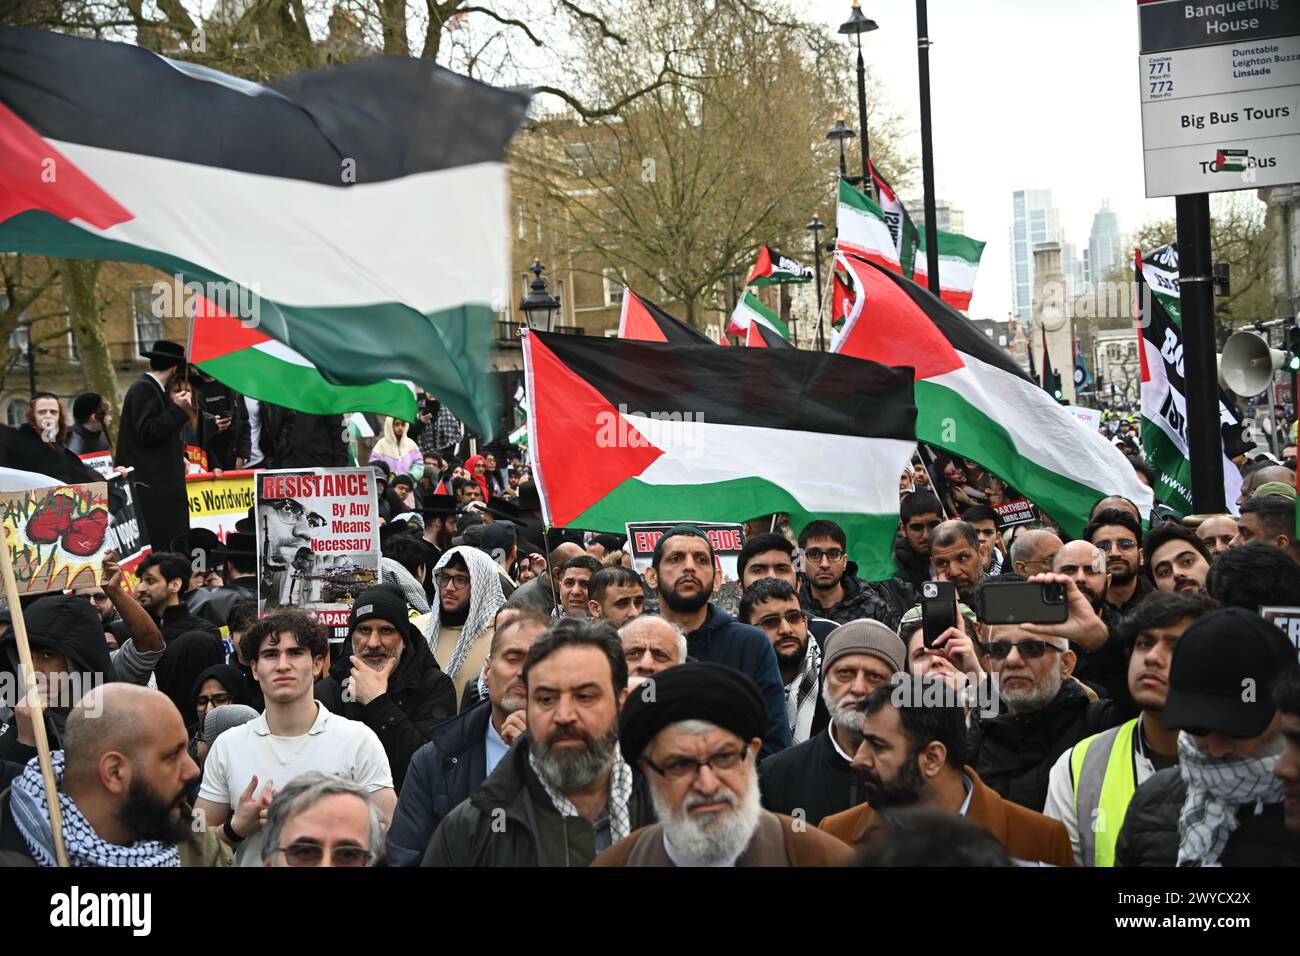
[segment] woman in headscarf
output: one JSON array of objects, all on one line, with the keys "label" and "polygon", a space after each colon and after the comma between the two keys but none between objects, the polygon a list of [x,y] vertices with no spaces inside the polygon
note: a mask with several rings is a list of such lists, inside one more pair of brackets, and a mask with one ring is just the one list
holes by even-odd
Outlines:
[{"label": "woman in headscarf", "polygon": [[369,462],[383,462],[393,475],[409,473],[423,461],[418,445],[407,435],[408,423],[386,416],[383,426],[383,437],[374,445],[369,458]]},{"label": "woman in headscarf", "polygon": [[490,491],[486,477],[487,471],[487,463],[485,457],[481,455],[476,455],[467,460],[465,467],[473,481],[482,489],[484,502],[490,500]]},{"label": "woman in headscarf", "polygon": [[155,670],[157,686],[175,705],[187,728],[192,728],[197,720],[194,704],[194,688],[196,679],[208,668],[226,662],[222,641],[211,632],[195,630],[183,633],[169,642]]}]

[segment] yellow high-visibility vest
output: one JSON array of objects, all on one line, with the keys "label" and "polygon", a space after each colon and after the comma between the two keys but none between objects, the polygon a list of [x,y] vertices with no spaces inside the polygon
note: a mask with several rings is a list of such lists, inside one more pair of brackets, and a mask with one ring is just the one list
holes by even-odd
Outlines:
[{"label": "yellow high-visibility vest", "polygon": [[1137,787],[1134,757],[1134,734],[1140,718],[1134,718],[1119,726],[1087,738],[1074,746],[1070,763],[1075,792],[1075,808],[1083,866],[1114,867],[1117,842],[1129,804]]}]

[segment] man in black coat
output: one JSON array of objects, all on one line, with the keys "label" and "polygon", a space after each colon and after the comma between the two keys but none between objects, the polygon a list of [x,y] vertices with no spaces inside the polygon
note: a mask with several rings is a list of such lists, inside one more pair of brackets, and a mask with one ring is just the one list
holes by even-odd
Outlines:
[{"label": "man in black coat", "polygon": [[133,467],[138,513],[143,516],[149,541],[162,548],[189,529],[182,436],[193,408],[192,392],[187,388],[181,390],[172,402],[167,388],[185,365],[184,349],[176,343],[160,340],[150,350],[140,353],[150,359],[150,370],[128,389],[123,402],[115,459],[117,465]]},{"label": "man in black coat", "polygon": [[404,595],[393,585],[380,585],[364,591],[353,604],[349,622],[350,655],[339,657],[315,687],[316,698],[333,713],[365,723],[377,734],[389,760],[395,789],[400,790],[413,754],[428,741],[434,727],[456,715],[454,682],[440,670],[426,640],[410,622]]},{"label": "man in black coat", "polygon": [[463,711],[460,716],[433,729],[429,742],[420,748],[412,758],[388,834],[388,865],[395,867],[418,867],[438,823],[453,809],[477,790],[505,755],[510,745],[525,728],[526,693],[522,678],[523,663],[534,641],[547,630],[549,621],[539,612],[525,609],[495,631],[485,666],[488,700]]},{"label": "man in black coat", "polygon": [[1137,788],[1129,805],[1116,848],[1116,864],[1122,866],[1300,866],[1300,831],[1287,828],[1287,784],[1276,772],[1286,744],[1279,705],[1296,694],[1296,652],[1281,630],[1252,612],[1236,607],[1208,613],[1186,629],[1175,648],[1169,672],[1169,689],[1162,722],[1167,729],[1179,729],[1179,765],[1158,771]]}]

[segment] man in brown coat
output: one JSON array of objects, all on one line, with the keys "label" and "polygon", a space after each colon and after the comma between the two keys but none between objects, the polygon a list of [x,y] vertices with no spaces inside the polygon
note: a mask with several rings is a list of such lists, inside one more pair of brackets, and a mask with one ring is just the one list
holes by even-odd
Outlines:
[{"label": "man in brown coat", "polygon": [[851,863],[852,850],[837,840],[790,817],[772,813],[761,808],[756,759],[768,726],[767,708],[758,687],[746,674],[716,663],[694,662],[664,670],[643,682],[628,698],[620,719],[620,747],[625,760],[640,766],[647,775],[658,822],[635,831],[597,857],[593,866],[687,866],[730,867],[843,866]]},{"label": "man in brown coat", "polygon": [[912,677],[875,690],[864,703],[863,741],[852,764],[861,773],[868,802],[824,819],[819,827],[854,847],[869,845],[891,809],[923,804],[961,816],[990,832],[1016,861],[1061,866],[1075,866],[1067,831],[1060,822],[1004,799],[983,783],[966,761],[966,728],[963,708],[948,685],[933,678]]}]

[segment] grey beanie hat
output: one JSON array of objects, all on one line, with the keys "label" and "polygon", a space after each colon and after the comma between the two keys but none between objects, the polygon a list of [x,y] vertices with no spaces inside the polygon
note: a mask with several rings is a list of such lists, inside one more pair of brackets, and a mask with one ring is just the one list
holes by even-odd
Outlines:
[{"label": "grey beanie hat", "polygon": [[866,654],[877,658],[889,665],[894,673],[902,672],[906,658],[906,646],[894,631],[880,622],[870,619],[858,619],[841,625],[830,632],[824,643],[822,667],[822,674],[827,673],[837,659],[850,654]]},{"label": "grey beanie hat", "polygon": [[212,708],[205,717],[203,727],[203,739],[210,747],[223,732],[253,720],[258,716],[258,712],[252,707],[241,704],[232,703],[224,706]]}]

